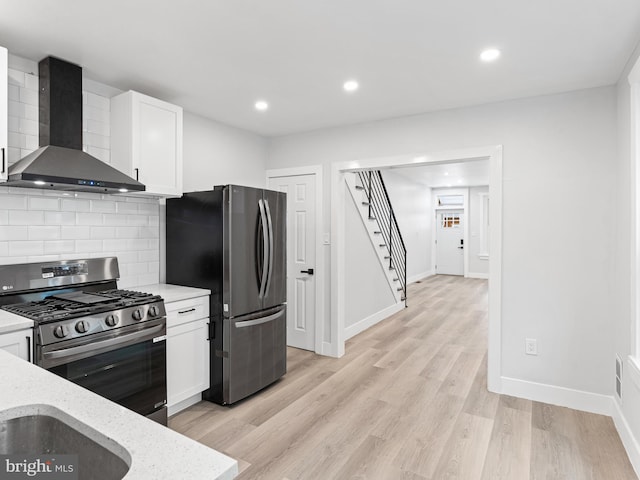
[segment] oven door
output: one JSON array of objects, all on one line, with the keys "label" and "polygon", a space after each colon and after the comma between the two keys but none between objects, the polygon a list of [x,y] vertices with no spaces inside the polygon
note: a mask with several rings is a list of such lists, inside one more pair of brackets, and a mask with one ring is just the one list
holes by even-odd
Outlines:
[{"label": "oven door", "polygon": [[36,353],[36,364],[62,377],[106,398],[143,415],[148,416],[161,423],[166,423],[166,319],[161,318],[107,332],[42,347]]}]

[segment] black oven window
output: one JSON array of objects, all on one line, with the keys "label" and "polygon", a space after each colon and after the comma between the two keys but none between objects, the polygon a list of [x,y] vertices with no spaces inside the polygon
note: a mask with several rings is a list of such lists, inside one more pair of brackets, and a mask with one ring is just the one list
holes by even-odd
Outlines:
[{"label": "black oven window", "polygon": [[154,342],[150,340],[54,367],[49,369],[54,373],[138,413],[147,415],[160,407],[166,400],[166,341]]}]

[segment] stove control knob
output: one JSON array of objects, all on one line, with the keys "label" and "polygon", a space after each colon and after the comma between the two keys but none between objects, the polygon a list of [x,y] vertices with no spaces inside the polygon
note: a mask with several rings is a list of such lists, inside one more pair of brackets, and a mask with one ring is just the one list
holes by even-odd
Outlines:
[{"label": "stove control knob", "polygon": [[106,325],[110,327],[113,327],[118,324],[119,320],[117,316],[112,314],[111,314],[107,316],[105,320]]},{"label": "stove control knob", "polygon": [[68,330],[67,326],[63,325],[58,325],[60,326],[55,327],[53,331],[55,337],[59,338],[63,338],[67,336],[68,334]]},{"label": "stove control knob", "polygon": [[155,306],[150,306],[148,311],[148,315],[151,317],[155,317],[157,316],[159,312],[157,307]]},{"label": "stove control knob", "polygon": [[79,333],[86,333],[89,329],[89,322],[85,321],[78,321],[75,326],[75,330]]},{"label": "stove control knob", "polygon": [[143,314],[141,309],[135,309],[132,314],[132,318],[135,320],[140,320],[143,318]]}]

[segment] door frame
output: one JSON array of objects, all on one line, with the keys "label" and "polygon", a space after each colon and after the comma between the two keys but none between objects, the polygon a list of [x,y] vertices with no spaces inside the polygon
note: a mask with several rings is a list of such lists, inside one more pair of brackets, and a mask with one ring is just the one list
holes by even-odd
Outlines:
[{"label": "door frame", "polygon": [[502,195],[503,181],[502,166],[503,148],[501,144],[490,146],[408,155],[337,162],[331,164],[331,271],[332,275],[331,288],[331,355],[339,357],[345,354],[345,271],[344,267],[345,253],[345,197],[344,178],[347,173],[361,170],[462,162],[483,159],[488,159],[490,164],[489,186],[491,223],[490,228],[489,291],[488,368],[487,386],[490,391],[500,393],[502,389],[501,372],[501,358],[502,256],[502,220],[503,200]]},{"label": "door frame", "polygon": [[[465,219],[463,229],[463,238],[464,242],[463,257],[463,278],[468,278],[469,252],[469,201],[469,187],[455,188],[432,188],[432,201],[433,209],[432,213],[436,223],[439,212],[450,210],[462,210]],[[438,196],[439,191],[445,192],[452,195],[463,195],[463,206],[438,206],[436,201]],[[437,243],[436,245],[437,233],[437,223],[435,228],[433,228],[432,235],[432,244],[433,246],[431,258],[434,274],[437,274],[435,267],[437,263]]]},{"label": "door frame", "polygon": [[328,353],[323,341],[324,337],[324,299],[325,263],[323,244],[323,210],[322,206],[323,198],[323,170],[321,165],[314,165],[288,168],[272,169],[266,170],[266,185],[268,189],[269,179],[305,175],[314,175],[316,183],[315,194],[315,207],[316,211],[315,234],[315,243],[316,263],[314,275],[316,283],[315,286],[315,299],[316,303],[315,310],[314,349],[315,353],[327,355]]}]

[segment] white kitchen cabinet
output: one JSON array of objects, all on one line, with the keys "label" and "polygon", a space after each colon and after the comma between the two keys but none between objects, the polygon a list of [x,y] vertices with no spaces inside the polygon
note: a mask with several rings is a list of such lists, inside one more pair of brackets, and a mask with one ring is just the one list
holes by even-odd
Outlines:
[{"label": "white kitchen cabinet", "polygon": [[0,334],[0,349],[4,350],[27,361],[31,361],[32,357],[33,331],[32,329],[25,329],[16,331]]},{"label": "white kitchen cabinet", "polygon": [[182,195],[183,171],[183,113],[182,108],[134,91],[129,91],[111,98],[111,165],[146,185],[146,191],[139,194],[159,196],[178,196]]},{"label": "white kitchen cabinet", "polygon": [[0,46],[0,182],[6,181],[8,174],[8,52],[6,48]]},{"label": "white kitchen cabinet", "polygon": [[201,400],[201,392],[209,388],[209,345],[208,336],[209,314],[209,296],[204,296],[177,301],[164,303],[167,310],[167,398],[168,414],[171,415]]}]

